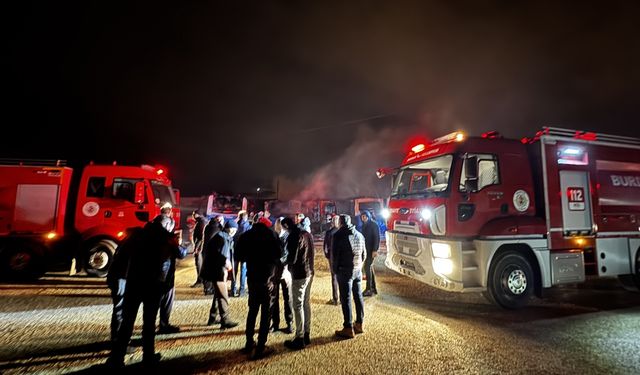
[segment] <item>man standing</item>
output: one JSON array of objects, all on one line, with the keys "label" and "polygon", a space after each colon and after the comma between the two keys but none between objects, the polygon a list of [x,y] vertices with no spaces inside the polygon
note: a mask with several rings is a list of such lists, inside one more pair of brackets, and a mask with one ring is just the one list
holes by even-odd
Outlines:
[{"label": "man standing", "polygon": [[366,259],[364,265],[364,270],[367,278],[365,291],[363,293],[363,297],[369,297],[378,294],[375,279],[375,275],[373,267],[373,263],[378,251],[380,239],[379,235],[380,231],[378,224],[373,220],[369,211],[364,211],[360,214],[363,225],[362,226],[362,235],[364,236],[366,249]]},{"label": "man standing", "polygon": [[131,253],[123,302],[123,313],[122,324],[119,330],[112,350],[106,365],[115,368],[120,368],[124,366],[124,356],[131,337],[138,309],[141,303],[143,304],[143,327],[142,331],[143,351],[143,364],[148,365],[156,365],[160,359],[160,354],[155,353],[155,325],[162,291],[166,284],[172,258],[179,257],[185,252],[178,245],[172,232],[174,223],[171,218],[164,215],[158,215],[154,220],[146,225],[143,230],[140,245],[135,247]]},{"label": "man standing", "polygon": [[310,292],[314,271],[313,256],[314,258],[313,239],[310,233],[302,229],[290,218],[284,218],[281,223],[284,229],[288,231],[288,235],[285,246],[288,253],[287,261],[287,265],[292,277],[292,285],[291,290],[296,328],[295,339],[285,341],[284,345],[289,348],[295,350],[303,349],[305,346],[310,344],[310,324],[311,320],[310,297]]},{"label": "man standing", "polygon": [[[272,307],[274,284],[279,282],[277,272],[278,267],[287,258],[277,234],[256,216],[256,220],[251,229],[241,236],[236,247],[236,253],[239,260],[247,263],[247,279],[249,291],[248,305],[249,309],[246,324],[246,342],[243,352],[250,355],[255,345],[254,359],[262,358],[272,352],[265,347],[269,331],[270,313]],[[257,347],[254,340],[255,326],[258,313],[260,311],[260,322]]]},{"label": "man standing", "polygon": [[[111,323],[111,342],[115,344],[118,332],[122,324],[123,316],[124,296],[131,255],[136,249],[142,245],[142,233],[143,229],[138,227],[133,227],[127,229],[125,238],[116,249],[111,267],[107,276],[107,285],[110,287],[113,304],[113,309]],[[127,352],[133,351],[128,348]]]},{"label": "man standing", "polygon": [[[217,233],[206,243],[204,250],[202,279],[211,282],[213,289],[213,297],[207,325],[220,324],[221,329],[233,328],[239,324],[229,319],[227,280],[228,273],[232,269],[231,258],[231,254],[233,243],[233,236],[237,229],[236,221],[230,220],[224,225],[224,230]],[[218,320],[218,313],[220,317]]]},{"label": "man standing", "polygon": [[[333,246],[334,257],[332,266],[338,280],[343,316],[343,329],[335,331],[336,336],[346,338],[352,338],[357,334],[363,333],[364,308],[364,304],[361,287],[362,273],[361,268],[366,255],[365,242],[364,237],[355,228],[351,223],[351,218],[347,215],[339,215],[338,230],[334,235]],[[352,314],[351,299],[352,293],[355,304],[356,316],[355,323],[352,323]]]},{"label": "man standing", "polygon": [[339,218],[337,215],[333,215],[330,220],[331,227],[325,231],[323,246],[324,254],[327,259],[329,263],[329,268],[331,273],[332,289],[332,299],[328,300],[328,304],[337,305],[339,302],[338,289],[339,291],[338,284],[336,274],[334,273],[332,265],[333,261],[333,253],[332,249],[333,237],[338,229],[338,222]]},{"label": "man standing", "polygon": [[[209,241],[219,232],[223,230],[224,226],[224,216],[220,215],[217,215],[205,226],[203,240],[203,251]],[[214,287],[211,281],[203,279],[204,295],[210,295],[214,294]],[[202,259],[203,265],[204,263],[204,259]]]},{"label": "man standing", "polygon": [[202,266],[202,253],[204,242],[204,231],[207,224],[207,219],[200,214],[199,210],[194,210],[192,215],[196,223],[193,232],[194,251],[195,267],[196,265],[197,278],[193,285],[190,287],[194,288],[202,285],[203,283],[202,279],[200,274]]},{"label": "man standing", "polygon": [[166,229],[175,237],[172,240],[176,242],[180,251],[176,256],[171,256],[169,263],[169,267],[166,279],[162,289],[159,312],[159,323],[158,334],[172,334],[180,331],[179,327],[170,324],[169,320],[173,308],[173,304],[175,297],[175,278],[176,260],[177,258],[182,259],[186,257],[187,249],[181,247],[181,238],[172,233],[175,226],[175,222],[173,218],[172,208],[168,206],[161,209],[161,215],[170,220],[170,229]]}]

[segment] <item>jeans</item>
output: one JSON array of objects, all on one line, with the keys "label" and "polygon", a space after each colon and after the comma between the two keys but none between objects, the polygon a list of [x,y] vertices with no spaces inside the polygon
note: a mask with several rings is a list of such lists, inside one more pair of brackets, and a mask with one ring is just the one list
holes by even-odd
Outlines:
[{"label": "jeans", "polygon": [[377,293],[376,281],[375,280],[375,275],[373,267],[374,258],[369,254],[367,258],[365,259],[364,264],[364,270],[367,278],[365,290]]},{"label": "jeans", "polygon": [[170,325],[169,321],[175,297],[175,287],[176,286],[172,287],[161,295],[159,307],[159,328],[165,328]]},{"label": "jeans", "polygon": [[364,317],[364,302],[361,289],[362,273],[359,269],[351,273],[341,273],[337,274],[338,281],[340,292],[340,300],[342,307],[344,321],[343,324],[344,327],[352,327],[352,313],[351,298],[353,293],[356,312],[356,323],[363,323]]},{"label": "jeans", "polygon": [[292,280],[292,298],[296,329],[295,338],[303,338],[305,334],[309,334],[310,332],[311,315],[310,302],[310,292],[313,276],[311,276],[304,279],[296,279]]},{"label": "jeans", "polygon": [[[247,271],[245,262],[240,262],[236,260],[234,263],[234,271],[233,276],[231,282],[231,290],[234,294],[237,293],[241,294],[241,295],[245,293],[246,277],[246,271]],[[237,287],[237,281],[238,275],[240,278],[240,287],[238,291]]]},{"label": "jeans", "polygon": [[113,343],[116,340],[118,331],[119,331],[122,324],[123,318],[124,294],[125,293],[126,279],[117,279],[117,284],[111,287],[111,295],[113,303],[113,309],[111,321],[111,339]]}]

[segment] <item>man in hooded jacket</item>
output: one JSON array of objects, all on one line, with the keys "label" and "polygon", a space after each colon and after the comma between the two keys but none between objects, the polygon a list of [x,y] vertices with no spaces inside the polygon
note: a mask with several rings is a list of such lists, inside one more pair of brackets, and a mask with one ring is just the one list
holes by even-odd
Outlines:
[{"label": "man in hooded jacket", "polygon": [[[340,293],[340,300],[342,307],[344,321],[342,330],[336,330],[336,336],[344,338],[352,338],[357,334],[363,333],[364,310],[364,304],[361,287],[362,275],[362,266],[363,262],[366,257],[365,240],[361,233],[359,233],[351,223],[351,218],[347,215],[340,215],[339,220],[339,227],[333,238],[333,248],[334,256],[332,265],[334,273],[337,275]],[[352,321],[352,313],[351,300],[352,294],[355,304],[356,313],[355,322]]]}]

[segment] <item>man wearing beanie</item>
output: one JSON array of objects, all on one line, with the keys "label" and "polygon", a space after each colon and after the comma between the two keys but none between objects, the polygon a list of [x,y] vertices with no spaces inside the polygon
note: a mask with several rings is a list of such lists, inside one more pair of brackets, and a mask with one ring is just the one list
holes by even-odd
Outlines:
[{"label": "man wearing beanie", "polygon": [[221,329],[233,328],[239,324],[230,320],[228,308],[229,305],[227,287],[227,277],[229,272],[232,268],[231,258],[231,254],[233,243],[233,236],[237,230],[237,222],[230,220],[226,222],[223,230],[217,233],[210,239],[205,247],[203,266],[201,273],[203,280],[211,281],[213,285],[214,293],[208,321],[207,325],[221,324]]}]

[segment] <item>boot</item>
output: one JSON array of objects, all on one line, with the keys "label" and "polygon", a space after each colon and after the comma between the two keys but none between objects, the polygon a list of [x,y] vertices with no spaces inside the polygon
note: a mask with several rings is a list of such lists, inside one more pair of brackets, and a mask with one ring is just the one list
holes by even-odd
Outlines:
[{"label": "boot", "polygon": [[345,327],[341,330],[337,330],[335,331],[335,335],[342,338],[354,338],[355,336],[354,331],[352,327]]},{"label": "boot", "polygon": [[305,333],[304,336],[304,345],[307,346],[311,344],[310,335],[310,333]]},{"label": "boot", "polygon": [[353,328],[353,330],[355,334],[364,334],[363,327],[362,323],[355,322]]},{"label": "boot", "polygon": [[305,345],[304,338],[297,337],[293,340],[287,340],[284,342],[284,346],[292,350],[299,350],[304,349]]}]

